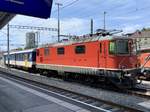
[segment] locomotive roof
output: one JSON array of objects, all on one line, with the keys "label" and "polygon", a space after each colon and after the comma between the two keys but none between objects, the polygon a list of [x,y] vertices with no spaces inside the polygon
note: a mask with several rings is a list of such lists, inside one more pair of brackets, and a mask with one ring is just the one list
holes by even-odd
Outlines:
[{"label": "locomotive roof", "polygon": [[[10,50],[10,55],[13,54],[22,53],[26,53],[35,51],[37,49],[28,49],[26,50],[17,51],[13,51],[11,52]],[[7,52],[3,54],[5,55],[9,54],[7,53]]]},{"label": "locomotive roof", "polygon": [[130,38],[129,38],[125,36],[126,37],[120,36],[112,36],[108,35],[110,36],[98,36],[90,37],[90,36],[85,38],[73,39],[69,40],[69,41],[57,43],[59,42],[56,43],[53,43],[40,46],[39,48],[45,47],[49,47],[52,46],[50,47],[62,46],[76,44],[84,43],[98,41],[111,40],[124,39],[122,40],[132,39]]}]

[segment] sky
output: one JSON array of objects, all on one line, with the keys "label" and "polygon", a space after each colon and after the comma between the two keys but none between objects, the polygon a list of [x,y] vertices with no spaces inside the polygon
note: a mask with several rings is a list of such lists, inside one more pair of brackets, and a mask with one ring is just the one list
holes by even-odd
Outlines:
[{"label": "sky", "polygon": [[[123,33],[130,33],[136,31],[137,29],[141,29],[144,27],[149,27],[150,25],[150,20],[149,22],[150,14],[150,0],[54,0],[53,3],[52,11],[51,15],[49,19],[42,19],[31,17],[21,15],[17,15],[10,23],[12,25],[23,25],[36,26],[53,28],[57,28],[57,6],[54,4],[59,2],[60,3],[64,5],[60,8],[61,30],[61,34],[70,35],[68,34],[75,35],[80,35],[89,34],[90,32],[90,20],[93,19],[94,21],[94,31],[99,28],[103,28],[104,12],[105,10],[106,14],[106,29],[112,30],[111,29],[123,30]],[[33,30],[32,30],[10,29],[10,43],[13,44],[25,44],[25,38],[26,32],[30,32],[35,30]],[[50,43],[58,41],[57,40],[57,32],[52,32],[40,31],[40,44]],[[0,37],[2,41],[0,41],[0,44],[4,44],[7,43],[6,40],[6,27],[4,27],[0,32]],[[16,48],[22,46],[17,45],[15,46],[11,46],[11,49]],[[6,47],[1,45],[1,49],[6,49]]]}]

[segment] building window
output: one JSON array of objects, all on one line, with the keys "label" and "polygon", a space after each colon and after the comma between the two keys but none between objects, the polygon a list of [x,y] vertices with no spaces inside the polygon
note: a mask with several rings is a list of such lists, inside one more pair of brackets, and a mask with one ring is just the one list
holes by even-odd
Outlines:
[{"label": "building window", "polygon": [[75,49],[75,53],[78,54],[84,54],[85,52],[85,45],[79,45],[81,46],[76,46]]},{"label": "building window", "polygon": [[44,50],[44,55],[47,56],[49,55],[49,51],[50,52],[48,47],[47,46]]},{"label": "building window", "polygon": [[63,47],[61,48],[57,48],[57,54],[61,55],[65,53],[65,49]]}]

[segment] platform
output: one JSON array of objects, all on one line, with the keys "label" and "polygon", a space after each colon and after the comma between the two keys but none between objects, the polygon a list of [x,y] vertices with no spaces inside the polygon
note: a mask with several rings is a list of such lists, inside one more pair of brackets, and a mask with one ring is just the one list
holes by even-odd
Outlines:
[{"label": "platform", "polygon": [[33,89],[9,80],[2,77],[1,78],[1,73],[0,76],[0,112],[90,112],[77,106],[60,100],[56,98],[49,96],[48,95],[41,92],[37,91]]}]

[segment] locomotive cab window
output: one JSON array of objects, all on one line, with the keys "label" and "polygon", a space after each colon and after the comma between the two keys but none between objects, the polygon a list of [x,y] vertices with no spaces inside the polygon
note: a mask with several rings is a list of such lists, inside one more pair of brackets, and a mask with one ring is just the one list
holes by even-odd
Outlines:
[{"label": "locomotive cab window", "polygon": [[61,48],[57,48],[57,54],[62,55],[65,53],[65,49],[63,47]]},{"label": "locomotive cab window", "polygon": [[86,45],[79,45],[81,46],[76,46],[75,49],[75,53],[78,54],[84,54],[86,49],[85,46]]},{"label": "locomotive cab window", "polygon": [[129,54],[129,49],[128,40],[119,40],[115,43],[117,43],[117,54]]},{"label": "locomotive cab window", "polygon": [[49,55],[49,48],[47,46],[44,50],[44,55],[47,56]]},{"label": "locomotive cab window", "polygon": [[109,43],[109,54],[115,54],[116,52],[116,45],[115,41],[113,41]]}]

